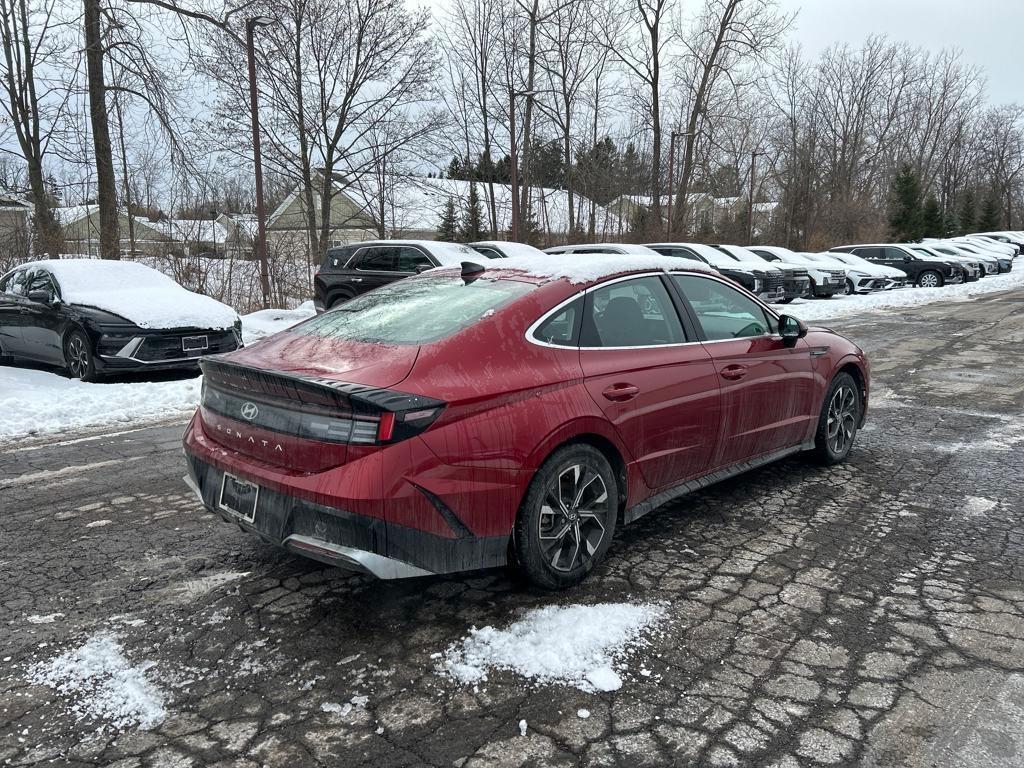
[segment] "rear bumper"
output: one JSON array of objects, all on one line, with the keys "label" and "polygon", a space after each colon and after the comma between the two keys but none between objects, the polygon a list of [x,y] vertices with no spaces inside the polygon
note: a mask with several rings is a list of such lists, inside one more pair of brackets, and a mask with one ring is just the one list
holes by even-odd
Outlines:
[{"label": "rear bumper", "polygon": [[[386,579],[403,578],[497,567],[507,564],[511,525],[500,520],[502,501],[513,496],[510,485],[518,485],[520,477],[442,464],[416,437],[356,462],[310,474],[276,468],[225,448],[205,435],[201,420],[196,417],[185,432],[184,444],[188,467],[188,483],[208,511],[274,545],[329,564]],[[252,521],[242,518],[220,504],[224,473],[259,486],[259,496]]]},{"label": "rear bumper", "polygon": [[207,510],[272,544],[298,554],[335,566],[385,579],[407,578],[501,566],[506,564],[509,536],[447,538],[388,521],[317,504],[260,486],[258,506],[253,521],[249,522],[219,505],[219,496],[224,474],[221,470],[189,454],[186,483],[194,492]]}]

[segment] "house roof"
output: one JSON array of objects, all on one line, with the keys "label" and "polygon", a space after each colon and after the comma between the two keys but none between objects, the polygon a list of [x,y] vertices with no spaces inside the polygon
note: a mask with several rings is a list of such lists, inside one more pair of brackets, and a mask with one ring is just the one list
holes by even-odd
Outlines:
[{"label": "house roof", "polygon": [[[387,203],[386,228],[394,230],[433,230],[437,228],[448,199],[453,199],[458,209],[463,209],[469,198],[471,182],[462,180],[396,175],[385,177]],[[569,232],[569,197],[566,190],[531,186],[530,198],[533,215],[540,230],[555,233]],[[509,184],[477,182],[476,188],[486,222],[491,190],[493,185],[497,229],[510,230],[512,189]],[[380,183],[376,177],[366,176],[349,184],[343,192],[370,216],[377,210]],[[595,206],[595,231],[600,232],[617,232],[624,226],[619,217],[603,206]],[[573,194],[577,228],[588,229],[590,217],[590,201],[582,195]]]}]

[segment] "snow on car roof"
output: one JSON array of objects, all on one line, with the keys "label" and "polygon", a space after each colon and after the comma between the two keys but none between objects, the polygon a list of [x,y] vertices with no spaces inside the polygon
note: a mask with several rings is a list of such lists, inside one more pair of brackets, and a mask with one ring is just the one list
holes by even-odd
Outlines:
[{"label": "snow on car roof", "polygon": [[484,265],[490,270],[512,271],[532,277],[554,280],[566,280],[573,285],[592,282],[618,274],[641,271],[697,271],[717,275],[718,271],[690,260],[660,255],[608,254],[571,254],[545,254],[540,257],[512,257]]},{"label": "snow on car roof", "polygon": [[481,241],[470,244],[472,246],[490,247],[499,249],[509,257],[521,256],[532,257],[544,256],[544,252],[530,245],[512,241],[507,241],[494,240],[490,241]]},{"label": "snow on car roof", "polygon": [[161,272],[135,262],[91,259],[60,259],[32,262],[21,266],[30,270],[46,270],[56,278],[62,300],[66,303],[92,307],[121,316],[140,327],[153,329],[194,328],[217,330],[232,328],[238,317],[233,309],[210,297],[190,292]]}]

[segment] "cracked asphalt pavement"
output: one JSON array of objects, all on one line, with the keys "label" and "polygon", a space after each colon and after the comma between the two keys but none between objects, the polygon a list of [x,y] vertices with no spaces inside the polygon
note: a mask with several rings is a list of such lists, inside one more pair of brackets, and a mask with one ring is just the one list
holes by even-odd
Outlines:
[{"label": "cracked asphalt pavement", "polygon": [[[532,591],[506,570],[385,584],[282,553],[203,511],[182,483],[181,424],[0,446],[0,764],[82,766],[411,766],[740,765],[1021,766],[1024,754],[1024,296],[1002,294],[837,322],[833,325],[869,350],[875,382],[871,414],[848,463],[825,469],[798,458],[764,468],[668,505],[618,532],[608,558],[583,586],[561,595]],[[669,618],[626,662],[622,688],[606,694],[532,683],[510,672],[494,672],[474,689],[437,673],[437,655],[477,626],[506,626],[529,607],[620,601],[663,602]],[[75,711],[74,699],[28,680],[28,669],[103,632],[115,636],[131,664],[153,662],[146,674],[165,695],[167,718],[151,730],[115,727]]]}]

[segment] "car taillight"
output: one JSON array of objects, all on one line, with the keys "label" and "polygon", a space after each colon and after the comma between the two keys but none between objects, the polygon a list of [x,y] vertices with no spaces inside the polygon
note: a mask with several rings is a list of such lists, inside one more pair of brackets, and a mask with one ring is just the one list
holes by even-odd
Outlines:
[{"label": "car taillight", "polygon": [[338,381],[249,368],[219,361],[203,360],[200,364],[205,375],[202,390],[202,407],[219,415],[266,430],[322,442],[373,445],[389,444],[410,438],[429,428],[443,411],[446,403],[437,399],[397,391]]}]

